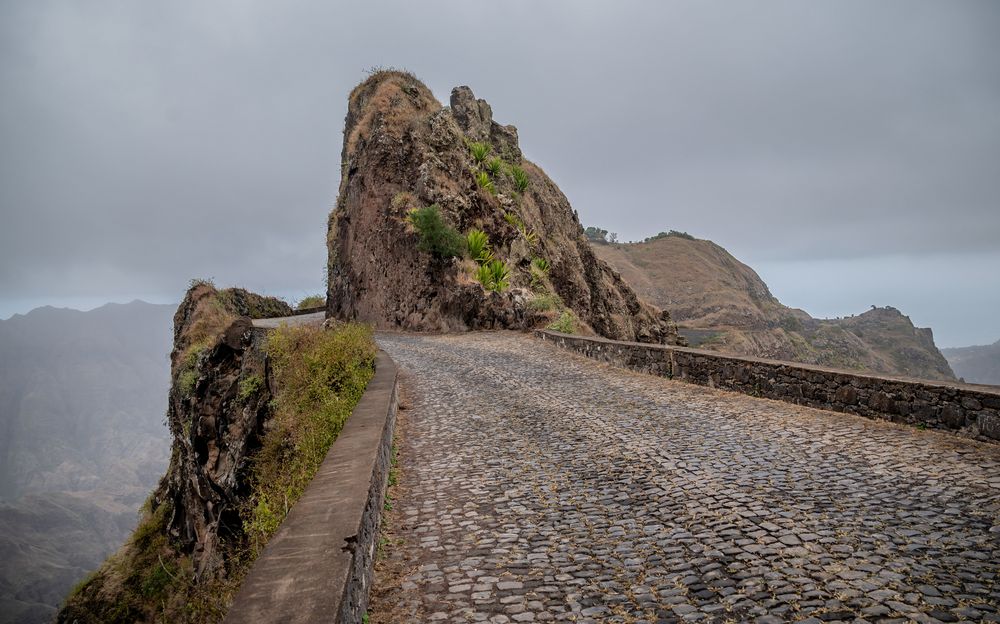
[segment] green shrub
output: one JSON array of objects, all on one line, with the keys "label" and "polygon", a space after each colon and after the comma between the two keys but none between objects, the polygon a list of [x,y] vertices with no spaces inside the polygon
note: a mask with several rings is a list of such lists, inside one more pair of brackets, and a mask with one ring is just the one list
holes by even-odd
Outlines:
[{"label": "green shrub", "polygon": [[489,175],[495,179],[501,172],[503,165],[503,161],[498,157],[492,157],[484,163],[484,169]]},{"label": "green shrub", "polygon": [[437,203],[426,207],[412,210],[409,214],[409,218],[420,238],[418,248],[437,257],[442,258],[460,257],[466,246],[466,242],[458,232],[444,221]]},{"label": "green shrub", "polygon": [[510,168],[511,177],[513,178],[515,186],[518,192],[524,192],[528,187],[530,182],[527,173],[521,168],[513,164]]},{"label": "green shrub", "polygon": [[524,224],[517,214],[510,212],[505,212],[504,217],[505,221],[516,229],[520,230],[524,228]]},{"label": "green shrub", "polygon": [[546,293],[535,296],[528,303],[528,307],[534,310],[543,312],[558,309],[562,304],[562,302],[558,295],[551,293]]},{"label": "green shrub", "polygon": [[669,237],[676,237],[688,240],[696,240],[695,237],[686,232],[671,230],[668,232],[662,232],[662,231],[655,235],[644,239],[643,242],[650,242]]},{"label": "green shrub", "polygon": [[591,226],[587,226],[584,231],[586,238],[592,242],[603,243],[608,243],[607,239],[608,231],[604,229]]},{"label": "green shrub", "polygon": [[258,393],[263,386],[263,380],[260,375],[254,374],[240,380],[238,384],[238,398],[240,402],[244,403]]},{"label": "green shrub", "polygon": [[325,306],[326,300],[324,296],[317,294],[308,296],[299,301],[296,309],[301,310]]},{"label": "green shrub", "polygon": [[197,382],[199,375],[197,369],[190,368],[182,371],[178,376],[177,381],[178,387],[182,396],[186,397],[191,395]]},{"label": "green shrub", "polygon": [[488,235],[483,230],[474,229],[469,231],[466,237],[467,247],[470,257],[480,265],[487,263],[493,259],[493,255],[489,245]]},{"label": "green shrub", "polygon": [[536,257],[532,259],[531,265],[532,269],[537,271],[543,274],[548,274],[550,269],[550,265],[548,261],[544,258],[540,257]]},{"label": "green shrub", "polygon": [[575,333],[577,324],[575,316],[570,310],[564,310],[559,317],[547,327],[548,329],[562,333],[569,334]]},{"label": "green shrub", "polygon": [[483,163],[491,150],[491,146],[487,143],[483,142],[469,142],[468,145],[470,153],[474,161],[478,164]]},{"label": "green shrub", "polygon": [[487,172],[481,171],[475,174],[476,183],[481,188],[492,194],[496,195],[496,189],[494,183]]}]

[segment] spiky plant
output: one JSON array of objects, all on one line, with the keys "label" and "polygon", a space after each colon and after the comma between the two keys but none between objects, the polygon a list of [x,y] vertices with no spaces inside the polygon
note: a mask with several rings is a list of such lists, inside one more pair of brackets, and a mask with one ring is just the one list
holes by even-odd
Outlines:
[{"label": "spiky plant", "polygon": [[498,260],[493,260],[484,266],[488,267],[491,274],[491,286],[490,290],[497,292],[501,292],[507,289],[509,285],[510,268],[506,263]]},{"label": "spiky plant", "polygon": [[518,192],[523,192],[528,188],[530,181],[526,172],[521,168],[513,164],[510,168],[510,173]]},{"label": "spiky plant", "polygon": [[523,221],[519,218],[517,214],[510,212],[505,212],[504,217],[505,221],[516,229],[521,230],[524,226]]},{"label": "spiky plant", "polygon": [[489,173],[489,175],[495,179],[501,172],[503,165],[503,161],[498,157],[493,157],[485,161],[484,166],[485,171]]},{"label": "spiky plant", "polygon": [[496,195],[496,189],[494,184],[488,173],[484,171],[480,171],[475,174],[475,178],[478,186],[492,194]]},{"label": "spiky plant", "polygon": [[550,265],[548,261],[544,258],[540,257],[536,257],[532,259],[531,265],[532,269],[539,272],[539,273],[546,274],[550,271]]},{"label": "spiky plant", "polygon": [[486,291],[501,292],[507,289],[509,285],[510,268],[505,262],[494,259],[479,266],[475,273],[475,279],[480,282]]},{"label": "spiky plant", "polygon": [[471,229],[466,236],[467,242],[467,247],[471,258],[481,265],[492,259],[492,253],[490,249],[488,236],[484,231],[476,229]]},{"label": "spiky plant", "polygon": [[468,145],[470,153],[474,161],[478,164],[482,164],[491,150],[491,146],[487,143],[483,142],[470,142]]}]

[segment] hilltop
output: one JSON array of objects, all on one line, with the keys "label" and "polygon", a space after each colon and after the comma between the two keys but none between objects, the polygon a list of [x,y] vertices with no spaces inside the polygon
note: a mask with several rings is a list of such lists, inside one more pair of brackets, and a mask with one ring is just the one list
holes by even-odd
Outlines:
[{"label": "hilltop", "polygon": [[333,317],[363,320],[379,327],[424,331],[459,331],[489,328],[526,329],[561,318],[563,329],[597,333],[610,338],[648,342],[676,342],[676,329],[668,314],[641,301],[627,284],[595,255],[568,200],[542,169],[522,156],[516,127],[495,122],[490,105],[464,86],[452,89],[449,107],[442,106],[425,85],[407,72],[379,71],[352,91],[345,125],[339,198],[329,220],[328,312]]},{"label": "hilltop", "polygon": [[712,241],[697,239],[682,233],[672,233],[637,243],[622,244],[592,243],[595,254],[609,264],[644,297],[654,304],[669,310],[692,346],[731,353],[843,368],[930,379],[951,380],[955,377],[948,363],[934,344],[931,329],[914,327],[910,319],[893,307],[874,308],[856,316],[839,319],[815,319],[803,310],[787,307],[775,298],[758,274]]}]

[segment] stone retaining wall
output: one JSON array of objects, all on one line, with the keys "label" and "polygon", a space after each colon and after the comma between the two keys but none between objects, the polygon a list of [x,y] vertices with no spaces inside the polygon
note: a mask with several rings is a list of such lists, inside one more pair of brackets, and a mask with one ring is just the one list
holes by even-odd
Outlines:
[{"label": "stone retaining wall", "polygon": [[535,336],[559,346],[620,367],[712,387],[824,409],[844,412],[918,426],[952,431],[981,440],[995,442],[1000,441],[1000,388],[958,383],[928,381],[866,374],[781,361],[727,355],[691,348],[634,343],[564,334],[548,330],[535,330]]},{"label": "stone retaining wall", "polygon": [[361,623],[368,604],[368,594],[372,580],[375,551],[390,466],[392,438],[397,408],[397,368],[388,355],[380,351],[377,356],[375,374],[311,482],[253,565],[224,620],[230,624],[299,623],[329,622],[333,624]]}]

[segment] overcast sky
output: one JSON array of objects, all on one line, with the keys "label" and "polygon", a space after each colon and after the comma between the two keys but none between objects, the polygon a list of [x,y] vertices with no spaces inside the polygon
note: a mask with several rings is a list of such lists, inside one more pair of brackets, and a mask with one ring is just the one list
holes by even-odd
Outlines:
[{"label": "overcast sky", "polygon": [[412,69],[446,104],[451,87],[464,83],[490,102],[498,121],[518,126],[524,151],[559,183],[586,224],[600,225],[628,241],[673,228],[716,241],[759,272],[783,302],[822,317],[858,313],[873,304],[897,306],[920,326],[932,326],[940,347],[1000,340],[1000,1],[813,2],[470,2],[138,2],[10,0],[0,3],[0,318],[44,304],[89,307],[111,300],[178,301],[193,276],[297,299],[323,289],[326,214],[335,201],[346,95],[372,65]]}]

